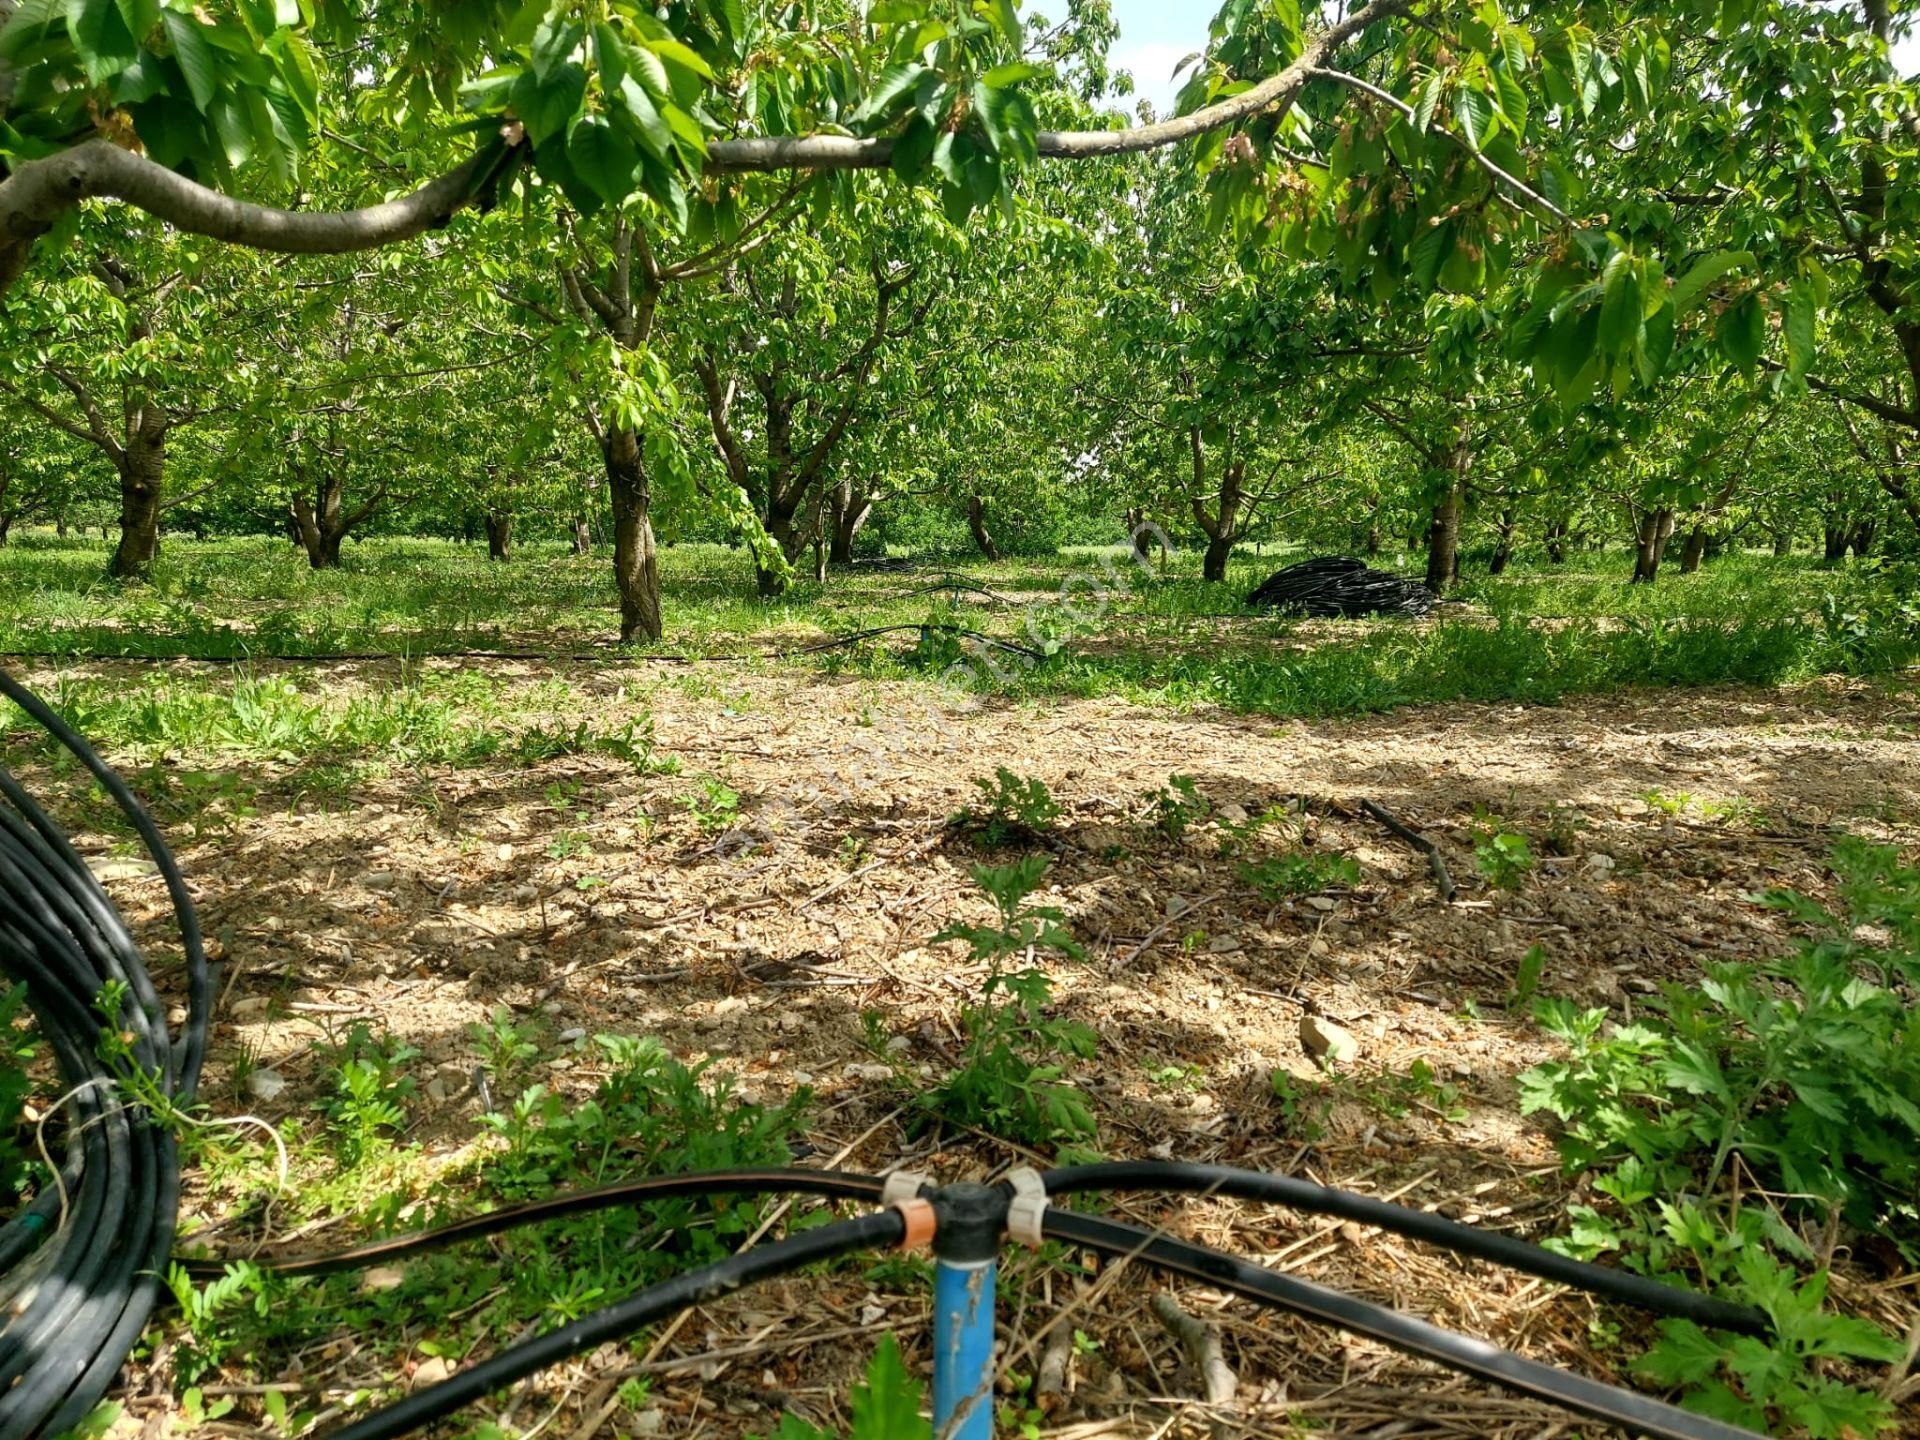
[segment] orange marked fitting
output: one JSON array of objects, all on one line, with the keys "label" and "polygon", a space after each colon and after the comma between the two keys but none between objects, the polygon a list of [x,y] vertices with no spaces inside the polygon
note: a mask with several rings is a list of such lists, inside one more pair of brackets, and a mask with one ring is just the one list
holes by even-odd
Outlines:
[{"label": "orange marked fitting", "polygon": [[900,1246],[903,1251],[912,1251],[930,1247],[937,1228],[936,1211],[929,1200],[918,1197],[896,1201],[891,1207],[901,1214],[905,1223],[905,1230]]}]

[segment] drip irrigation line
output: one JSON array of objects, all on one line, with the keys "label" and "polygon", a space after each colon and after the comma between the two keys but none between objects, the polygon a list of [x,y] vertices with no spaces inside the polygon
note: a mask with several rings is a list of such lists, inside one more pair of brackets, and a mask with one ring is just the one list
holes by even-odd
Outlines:
[{"label": "drip irrigation line", "polygon": [[1213,1250],[1107,1219],[1049,1208],[1042,1223],[1045,1236],[1114,1257],[1132,1257],[1157,1269],[1373,1340],[1447,1368],[1659,1440],[1760,1440],[1753,1432],[1686,1411],[1653,1398],[1531,1360],[1481,1340],[1459,1335],[1408,1315]]},{"label": "drip irrigation line", "polygon": [[511,1346],[441,1382],[423,1389],[332,1433],[328,1440],[392,1440],[450,1415],[493,1392],[693,1306],[709,1303],[741,1288],[857,1251],[890,1249],[901,1241],[906,1225],[899,1210],[889,1209],[825,1225],[742,1251],[713,1264],[669,1279],[548,1333]]},{"label": "drip irrigation line", "polygon": [[938,632],[975,640],[989,647],[1042,661],[1049,657],[1039,650],[961,626],[935,622],[917,622],[869,628],[807,644],[770,650],[696,653],[625,652],[609,649],[570,652],[467,649],[287,653],[252,652],[236,655],[213,655],[75,652],[0,652],[0,658],[75,663],[122,660],[180,662],[213,665],[244,665],[252,663],[328,663],[462,659],[487,659],[623,665],[652,663],[678,664],[795,658],[855,644],[864,640],[901,632]]},{"label": "drip irrigation line", "polygon": [[1636,1274],[1576,1260],[1512,1237],[1462,1224],[1431,1213],[1290,1177],[1210,1164],[1171,1162],[1109,1162],[1055,1169],[1042,1174],[1049,1195],[1151,1191],[1247,1199],[1350,1220],[1634,1306],[1656,1314],[1690,1320],[1702,1326],[1765,1338],[1773,1331],[1764,1312],[1669,1285]]},{"label": "drip irrigation line", "polygon": [[[168,1033],[166,1011],[125,922],[59,827],[4,768],[0,766],[0,969],[27,988],[26,1001],[56,1062],[66,1117],[63,1155],[35,1198],[0,1227],[0,1294],[8,1303],[0,1334],[0,1440],[23,1440],[70,1430],[101,1400],[156,1304],[176,1225],[180,1175],[176,1142],[170,1131],[126,1100],[122,1078],[99,1056],[100,1033],[110,1023],[124,1038],[130,1063],[168,1106],[190,1103],[205,1054],[211,990],[206,958],[185,882],[162,836],[121,779],[70,726],[9,674],[0,670],[0,692],[44,728],[91,772],[134,826],[165,881],[181,933],[188,977],[187,1023],[177,1039]],[[110,984],[125,994],[117,1015],[102,1016],[96,1002]]]},{"label": "drip irrigation line", "polygon": [[[790,1167],[720,1171],[644,1178],[581,1191],[566,1192],[539,1200],[504,1208],[428,1230],[330,1252],[288,1256],[247,1256],[247,1264],[280,1276],[326,1276],[415,1256],[532,1224],[629,1205],[636,1205],[676,1198],[781,1194],[876,1202],[881,1197],[882,1179],[855,1173]],[[234,1260],[230,1257],[177,1259],[189,1274],[199,1279],[218,1278]]]},{"label": "drip irrigation line", "polygon": [[1318,618],[1344,618],[1376,614],[1424,617],[1439,600],[1429,587],[1371,567],[1354,557],[1321,557],[1283,568],[1269,577],[1246,596],[1247,604]]}]

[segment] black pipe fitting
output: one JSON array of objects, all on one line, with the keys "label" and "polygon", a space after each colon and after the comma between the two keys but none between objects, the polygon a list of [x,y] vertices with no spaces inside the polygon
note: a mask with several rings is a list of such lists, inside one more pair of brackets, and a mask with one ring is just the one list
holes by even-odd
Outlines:
[{"label": "black pipe fitting", "polygon": [[939,1259],[964,1264],[992,1261],[998,1255],[1005,1232],[1010,1196],[1004,1187],[958,1182],[938,1188],[928,1197],[935,1211],[937,1223],[933,1244],[934,1253]]}]

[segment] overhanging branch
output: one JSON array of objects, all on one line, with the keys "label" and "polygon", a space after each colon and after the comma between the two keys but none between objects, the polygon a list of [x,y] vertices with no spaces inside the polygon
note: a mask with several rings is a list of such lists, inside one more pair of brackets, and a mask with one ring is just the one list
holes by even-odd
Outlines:
[{"label": "overhanging branch", "polygon": [[[347,212],[292,211],[254,204],[213,191],[146,158],[102,140],[89,141],[42,160],[23,162],[0,186],[0,294],[24,269],[27,249],[61,214],[89,198],[115,199],[151,214],[177,229],[238,245],[281,253],[340,254],[398,243],[440,226],[485,195],[507,157],[525,141],[514,126],[514,137],[491,140],[461,165],[406,196]],[[1088,159],[1161,149],[1289,104],[1328,57],[1373,23],[1406,12],[1413,0],[1373,0],[1308,42],[1294,62],[1247,91],[1189,114],[1147,126],[1107,131],[1042,131],[1037,138],[1037,154],[1044,159]],[[883,168],[891,162],[892,140],[819,135],[715,141],[709,148],[706,171],[718,174],[794,170]]]}]

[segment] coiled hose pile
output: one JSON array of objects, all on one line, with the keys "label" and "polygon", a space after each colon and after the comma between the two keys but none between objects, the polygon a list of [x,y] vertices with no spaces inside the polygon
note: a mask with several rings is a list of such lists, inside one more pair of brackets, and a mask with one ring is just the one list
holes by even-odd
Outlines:
[{"label": "coiled hose pile", "polygon": [[[48,731],[91,772],[132,823],[165,880],[184,944],[188,1000],[186,1026],[177,1038],[127,925],[64,834],[5,767],[0,765],[0,970],[20,985],[58,1068],[65,1120],[60,1156],[34,1198],[0,1228],[0,1298],[7,1318],[0,1332],[0,1440],[57,1435],[77,1425],[103,1398],[155,1307],[174,1238],[180,1183],[177,1145],[171,1133],[128,1095],[126,1079],[101,1058],[101,1036],[110,1024],[126,1043],[128,1060],[170,1105],[191,1101],[205,1053],[210,1005],[208,965],[186,885],[158,830],[126,786],[79,735],[19,682],[0,670],[0,692]],[[112,1017],[99,1010],[102,992],[123,997]]]}]

